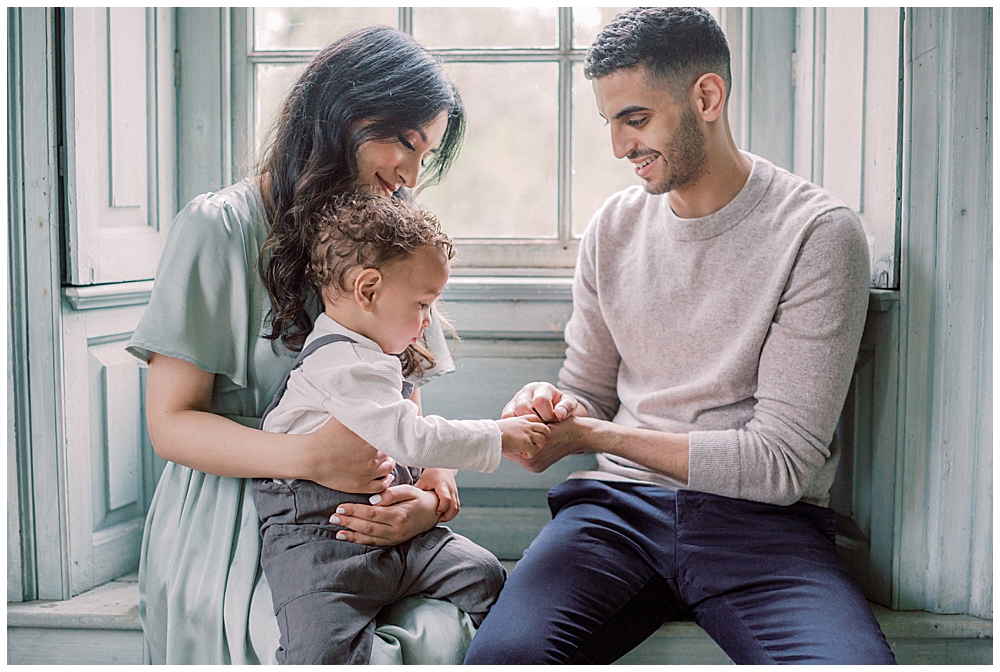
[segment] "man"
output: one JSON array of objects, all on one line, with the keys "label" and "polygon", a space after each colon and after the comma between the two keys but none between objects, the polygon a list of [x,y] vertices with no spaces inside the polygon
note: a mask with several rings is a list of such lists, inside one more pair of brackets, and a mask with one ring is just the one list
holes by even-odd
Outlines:
[{"label": "man", "polygon": [[857,217],[835,196],[735,147],[725,111],[730,82],[729,48],[718,24],[703,9],[655,8],[626,10],[601,32],[584,61],[602,116],[609,122],[614,155],[631,161],[644,184],[613,195],[596,215],[582,240],[573,288],[574,310],[565,332],[568,348],[558,387],[538,382],[524,387],[505,408],[505,415],[535,414],[553,425],[549,444],[524,467],[539,472],[569,453],[597,452],[597,471],[575,474],[548,494],[553,518],[525,553],[474,640],[466,663],[611,663],[669,620],[692,616],[737,663],[894,663],[876,620],[834,547],[834,513],[826,507],[838,459],[833,434],[849,385],[866,314],[869,270],[866,239]]}]

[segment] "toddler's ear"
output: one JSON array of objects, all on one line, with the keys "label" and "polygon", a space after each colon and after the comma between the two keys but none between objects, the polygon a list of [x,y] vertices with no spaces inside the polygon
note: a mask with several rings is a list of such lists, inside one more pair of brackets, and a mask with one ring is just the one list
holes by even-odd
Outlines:
[{"label": "toddler's ear", "polygon": [[382,275],[379,270],[372,268],[366,268],[361,271],[355,280],[354,287],[354,296],[361,308],[367,312],[372,312],[376,297],[381,287]]}]

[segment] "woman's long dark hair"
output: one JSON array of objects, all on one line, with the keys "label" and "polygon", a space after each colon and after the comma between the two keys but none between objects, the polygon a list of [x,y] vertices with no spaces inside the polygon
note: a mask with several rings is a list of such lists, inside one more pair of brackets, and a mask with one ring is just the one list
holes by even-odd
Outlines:
[{"label": "woman's long dark hair", "polygon": [[316,56],[293,87],[280,112],[272,142],[259,168],[262,202],[271,228],[257,264],[270,298],[271,310],[265,337],[272,340],[280,339],[291,351],[300,349],[313,324],[308,308],[316,297],[306,278],[312,240],[310,223],[324,206],[338,196],[358,188],[357,149],[366,141],[392,139],[432,123],[442,112],[447,113],[447,126],[440,145],[424,172],[417,190],[441,180],[459,151],[465,128],[464,110],[456,89],[434,59],[407,34],[391,28],[379,26],[362,29],[333,42]]}]

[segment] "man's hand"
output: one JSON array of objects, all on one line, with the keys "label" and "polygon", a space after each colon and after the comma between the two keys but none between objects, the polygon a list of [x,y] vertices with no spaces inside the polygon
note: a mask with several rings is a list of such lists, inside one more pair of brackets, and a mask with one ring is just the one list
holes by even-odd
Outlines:
[{"label": "man's hand", "polygon": [[544,422],[557,422],[573,416],[587,416],[586,409],[572,396],[565,394],[549,383],[535,382],[524,386],[503,409],[502,418],[530,415],[534,414]]},{"label": "man's hand", "polygon": [[455,518],[460,510],[460,501],[455,476],[456,471],[452,469],[432,468],[426,468],[414,485],[419,489],[432,492],[438,496],[438,503],[436,512],[439,517],[439,522],[448,522]]}]

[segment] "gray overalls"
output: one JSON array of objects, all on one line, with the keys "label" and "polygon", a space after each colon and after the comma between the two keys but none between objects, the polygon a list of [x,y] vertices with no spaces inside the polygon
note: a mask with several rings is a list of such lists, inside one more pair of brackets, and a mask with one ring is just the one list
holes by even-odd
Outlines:
[{"label": "gray overalls", "polygon": [[[368,664],[371,653],[376,614],[384,607],[415,594],[449,601],[469,615],[478,628],[503,585],[507,572],[491,553],[440,525],[394,547],[375,547],[335,539],[336,532],[345,528],[329,523],[329,518],[344,501],[367,504],[369,495],[338,492],[305,480],[295,480],[289,484],[269,479],[253,479],[253,497],[262,525],[262,566],[269,583],[281,637],[276,655],[279,664]],[[336,342],[355,342],[340,334],[317,338],[299,354],[263,417],[276,407],[286,388],[289,375],[315,350]],[[393,484],[413,484],[420,471],[396,465]],[[404,382],[403,396],[409,397],[413,385]]]}]

